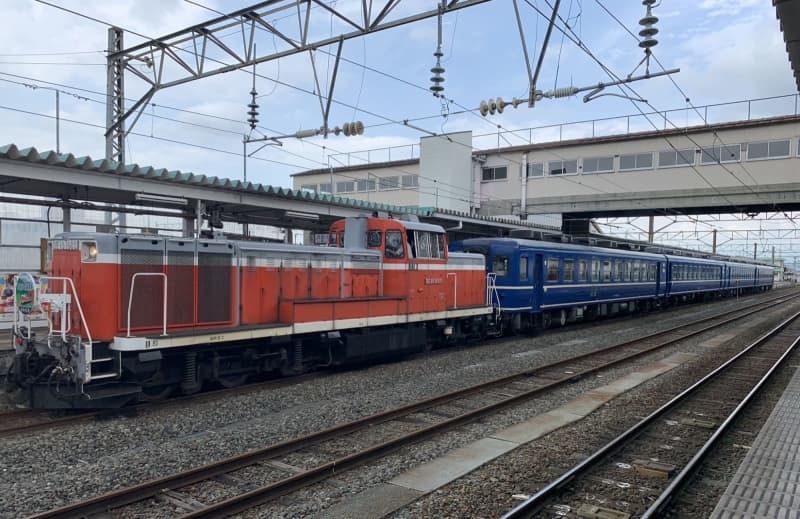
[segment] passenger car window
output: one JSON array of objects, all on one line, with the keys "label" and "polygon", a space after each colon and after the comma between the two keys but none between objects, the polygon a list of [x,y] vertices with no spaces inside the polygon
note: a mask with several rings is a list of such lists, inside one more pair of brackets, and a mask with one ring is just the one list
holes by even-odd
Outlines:
[{"label": "passenger car window", "polygon": [[528,258],[522,255],[519,262],[519,280],[524,281],[528,280]]},{"label": "passenger car window", "polygon": [[602,270],[603,280],[605,282],[609,282],[611,279],[611,262],[609,261],[603,261],[603,266]]},{"label": "passenger car window", "polygon": [[563,280],[565,282],[572,282],[574,278],[574,259],[564,259]]},{"label": "passenger car window", "polygon": [[558,282],[559,259],[555,258],[548,258],[546,264],[547,262],[547,281],[551,283]]},{"label": "passenger car window", "polygon": [[597,283],[600,279],[600,265],[598,261],[599,260],[591,260],[592,272],[592,281]]},{"label": "passenger car window", "polygon": [[386,231],[385,257],[393,259],[404,258],[405,256],[401,231]]},{"label": "passenger car window", "polygon": [[588,281],[587,280],[587,261],[585,260],[580,260],[578,264],[579,268],[578,269],[578,280],[582,282]]}]

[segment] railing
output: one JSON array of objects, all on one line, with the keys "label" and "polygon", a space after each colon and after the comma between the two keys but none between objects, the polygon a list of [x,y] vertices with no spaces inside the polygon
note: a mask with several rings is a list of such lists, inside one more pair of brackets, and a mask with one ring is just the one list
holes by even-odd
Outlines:
[{"label": "railing", "polygon": [[[76,288],[72,279],[67,277],[39,276],[40,284],[42,280],[48,280],[48,286],[52,286],[50,281],[59,281],[63,283],[61,294],[38,294],[37,297],[48,303],[56,304],[61,315],[61,328],[60,332],[62,339],[66,342],[66,335],[71,329],[71,313],[68,308],[73,299],[79,314],[82,328],[90,346],[92,343],[92,338],[78,295]],[[18,318],[20,313],[16,307],[16,296],[14,302],[15,324],[14,322],[15,333],[19,333],[19,322]],[[47,318],[49,328],[48,337],[53,335],[52,321],[48,314]],[[18,277],[14,284],[14,291],[16,294]],[[67,292],[67,284],[69,284],[71,294]],[[30,339],[30,327],[28,327],[28,339]],[[38,286],[33,289],[38,292]]]},{"label": "railing", "polygon": [[496,299],[497,303],[496,307],[499,312],[500,304],[499,295],[496,288],[496,273],[492,272],[488,272],[486,279],[486,304],[491,307]]},{"label": "railing", "polygon": [[167,275],[164,273],[152,273],[140,272],[134,274],[131,279],[131,286],[129,296],[129,301],[127,313],[127,337],[131,337],[131,312],[136,278],[140,276],[157,276],[163,278],[163,311],[162,336],[167,336],[167,304],[168,298],[167,289]]},{"label": "railing", "polygon": [[[529,144],[616,135],[625,135],[645,131],[662,130],[736,121],[748,121],[767,117],[799,115],[800,94],[785,95],[696,106],[577,121],[511,130],[500,130],[490,133],[473,135],[473,148],[477,150]],[[328,157],[343,167],[398,160],[419,158],[419,143],[359,151],[333,154]],[[763,104],[771,106],[764,109]]]}]

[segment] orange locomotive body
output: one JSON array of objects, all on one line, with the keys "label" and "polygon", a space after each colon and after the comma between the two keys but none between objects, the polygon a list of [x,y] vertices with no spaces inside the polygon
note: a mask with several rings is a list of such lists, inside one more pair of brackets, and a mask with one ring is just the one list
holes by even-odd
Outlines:
[{"label": "orange locomotive body", "polygon": [[69,294],[66,308],[48,307],[53,327],[45,341],[22,330],[16,342],[17,358],[12,379],[30,392],[33,407],[114,407],[144,397],[159,397],[174,391],[192,393],[208,383],[235,385],[255,374],[273,371],[291,374],[319,367],[419,351],[461,337],[478,337],[486,331],[492,316],[488,301],[484,260],[479,254],[449,253],[442,227],[392,219],[359,217],[338,221],[331,227],[329,247],[233,241],[67,232],[51,240],[52,257],[48,292]]}]

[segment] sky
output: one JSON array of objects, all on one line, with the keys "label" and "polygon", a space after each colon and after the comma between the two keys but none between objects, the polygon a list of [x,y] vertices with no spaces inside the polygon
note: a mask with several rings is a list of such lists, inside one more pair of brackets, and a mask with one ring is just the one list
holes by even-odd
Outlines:
[{"label": "sky", "polygon": [[[797,92],[773,6],[762,0],[662,0],[655,9],[659,32],[650,71],[680,67],[674,84],[667,78],[655,78],[632,85],[648,105],[607,95],[585,104],[580,97],[543,100],[530,109],[525,103],[488,118],[472,113],[453,113],[476,108],[482,99],[527,97],[528,79],[512,0],[496,0],[444,16],[442,37],[445,96],[452,102],[443,104],[428,91],[437,41],[436,18],[345,41],[336,81],[329,125],[359,120],[367,127],[363,136],[282,140],[283,146],[266,146],[247,160],[248,180],[289,187],[291,173],[346,162],[345,152],[417,144],[426,133],[403,125],[405,119],[429,133],[472,130],[474,134],[494,134],[499,130],[532,127],[686,107],[687,101],[696,106],[791,94]],[[60,150],[78,155],[104,156],[106,25],[32,0],[4,0],[5,13],[13,13],[0,33],[0,143],[47,150],[56,148],[55,93],[43,86],[60,89]],[[250,130],[246,122],[252,79],[251,70],[231,72],[158,91],[126,140],[127,162],[231,178],[243,178],[242,137]],[[259,95],[259,128],[253,137],[283,135],[321,126],[322,117],[309,55],[305,53],[258,65],[255,88]],[[47,0],[125,29],[125,47],[145,41],[139,36],[158,37],[236,9],[251,5],[251,1],[223,0]],[[618,77],[630,74],[644,56],[634,36],[646,9],[636,0],[562,0],[560,11],[586,48]],[[554,30],[542,65],[539,88],[585,86],[609,80],[609,75],[579,47]],[[546,0],[519,0],[520,15],[531,61],[538,60],[547,22],[533,7],[550,14]],[[311,18],[311,37],[324,38],[349,29],[318,7]],[[314,53],[322,90],[326,90],[331,78],[335,48],[331,45]],[[396,17],[434,8],[434,1],[403,0],[396,10]],[[282,42],[259,30],[256,40],[259,55],[284,48]],[[145,91],[145,83],[130,74],[125,77],[128,106]],[[275,13],[272,23],[285,32],[295,31],[296,17]],[[338,0],[335,7],[357,17],[361,1]],[[776,100],[754,105],[764,116],[786,107]],[[718,109],[719,117],[745,116],[741,106],[729,111]],[[227,34],[223,39],[230,46],[241,44],[240,33]],[[477,141],[494,147],[496,136]],[[622,26],[604,10],[603,6],[618,18]],[[150,72],[144,62],[138,70]],[[250,143],[248,153],[259,147]]]}]

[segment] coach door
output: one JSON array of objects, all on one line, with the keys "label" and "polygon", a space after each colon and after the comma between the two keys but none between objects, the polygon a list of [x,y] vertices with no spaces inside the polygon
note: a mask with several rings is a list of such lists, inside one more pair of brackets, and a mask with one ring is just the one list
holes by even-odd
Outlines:
[{"label": "coach door", "polygon": [[532,286],[535,291],[536,284],[534,281],[534,273],[536,269],[534,267],[534,260],[529,252],[521,252],[519,258],[519,270],[518,285],[520,288],[520,295],[523,296],[519,298],[520,306],[524,306],[528,307],[533,305],[533,293]]},{"label": "coach door", "polygon": [[544,277],[544,260],[542,254],[536,254],[535,256],[533,274],[533,299],[531,303],[533,310],[538,310],[542,302]]}]

